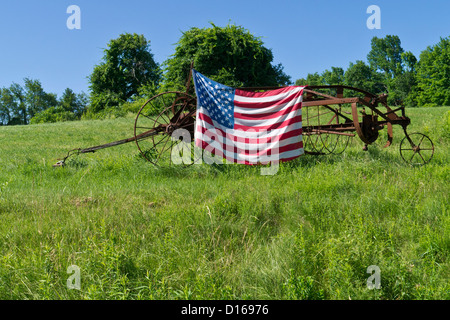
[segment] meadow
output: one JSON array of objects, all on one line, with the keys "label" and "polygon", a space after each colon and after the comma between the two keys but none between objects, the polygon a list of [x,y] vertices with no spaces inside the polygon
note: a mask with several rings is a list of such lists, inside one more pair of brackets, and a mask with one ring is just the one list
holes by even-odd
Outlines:
[{"label": "meadow", "polygon": [[[142,159],[135,144],[131,143],[72,158],[64,168],[53,168],[53,164],[71,149],[88,147],[133,136],[134,117],[21,126],[0,127],[0,299],[315,299],[386,299],[450,299],[450,216],[449,211],[450,107],[406,109],[411,121],[408,132],[421,132],[433,139],[436,149],[432,162],[415,168],[404,163],[399,154],[399,144],[404,135],[399,127],[394,125],[394,144],[384,150],[386,132],[365,152],[361,141],[355,136],[345,152],[339,155],[317,156],[306,155],[281,165],[276,176],[262,176],[258,167],[239,165],[206,165],[155,167]],[[367,286],[367,268],[373,265],[379,266],[381,288],[370,290]],[[79,266],[81,289],[68,289],[68,267]]]}]

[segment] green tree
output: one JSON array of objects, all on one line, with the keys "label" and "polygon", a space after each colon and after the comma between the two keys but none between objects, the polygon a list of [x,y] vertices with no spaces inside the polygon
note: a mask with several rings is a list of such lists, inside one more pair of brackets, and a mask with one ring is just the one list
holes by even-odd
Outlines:
[{"label": "green tree", "polygon": [[77,94],[70,89],[71,88],[66,88],[62,96],[59,101],[58,105],[65,111],[72,112],[76,118],[80,118],[84,112],[86,108],[88,99],[85,93]]},{"label": "green tree", "polygon": [[16,102],[11,92],[8,88],[1,88],[0,91],[0,125],[6,125],[11,123],[12,115],[12,111],[16,109],[17,109]]},{"label": "green tree", "polygon": [[56,106],[57,102],[56,95],[44,91],[39,80],[34,80],[27,78],[23,79],[25,83],[24,87],[14,82],[8,89],[3,88],[2,93],[2,98],[1,98],[3,106],[9,110],[9,117],[8,124],[28,124],[30,119],[40,112],[46,110],[47,108]]},{"label": "green tree", "polygon": [[23,123],[27,124],[29,119],[33,117],[38,113],[43,111],[51,107],[55,107],[57,104],[57,99],[56,94],[50,93],[46,93],[43,89],[41,84],[39,80],[33,80],[25,77],[24,82],[25,82],[24,89],[24,94],[26,103],[27,115],[27,120]]},{"label": "green tree", "polygon": [[104,50],[103,61],[95,67],[89,78],[91,94],[92,111],[97,112],[112,106],[117,106],[126,101],[128,101],[138,94],[140,87],[159,83],[161,75],[160,69],[158,65],[154,60],[153,55],[150,50],[150,41],[146,40],[143,35],[125,33],[120,35],[119,38],[111,40],[108,44],[108,48]]},{"label": "green tree", "polygon": [[298,79],[295,81],[295,85],[303,86],[304,85],[308,85],[312,86],[317,85],[324,85],[324,81],[322,76],[317,72],[313,73],[308,73],[306,79],[302,78]]},{"label": "green tree", "polygon": [[11,93],[14,103],[11,104],[12,110],[11,108],[12,117],[9,124],[27,124],[29,116],[28,115],[28,110],[26,104],[26,99],[24,89],[20,85],[16,83],[12,83],[9,88],[9,92]]},{"label": "green tree", "polygon": [[401,42],[398,36],[394,35],[388,35],[384,38],[373,37],[371,41],[371,49],[367,57],[368,62],[371,68],[377,71],[382,71],[387,79],[392,79],[403,72],[402,63],[402,54],[404,51],[401,46]]},{"label": "green tree", "polygon": [[383,92],[386,88],[383,83],[384,79],[382,75],[374,70],[368,65],[361,60],[357,60],[356,63],[350,63],[347,69],[344,74],[344,84],[350,86],[368,91],[369,92],[376,94]]},{"label": "green tree", "polygon": [[372,37],[371,50],[368,55],[367,59],[372,69],[377,71],[381,71],[384,77],[383,81],[385,84],[389,93],[388,103],[393,104],[405,104],[411,106],[415,105],[411,93],[415,93],[416,79],[416,72],[415,67],[417,60],[411,52],[405,52],[401,46],[401,42],[398,36],[394,35],[388,35],[384,38]]},{"label": "green tree", "polygon": [[30,121],[31,124],[65,121],[70,121],[80,119],[82,115],[86,109],[87,103],[87,97],[85,93],[79,94],[75,94],[70,88],[66,88],[61,98],[58,102],[57,106],[50,107],[36,114]]},{"label": "green tree", "polygon": [[165,89],[184,90],[191,63],[193,60],[195,69],[214,80],[233,87],[250,86],[270,86],[285,85],[290,83],[290,77],[284,74],[282,64],[272,65],[273,55],[271,50],[265,47],[261,39],[253,35],[241,26],[231,25],[221,28],[211,23],[212,27],[200,29],[195,27],[183,33],[177,44],[174,55],[165,62]]},{"label": "green tree", "polygon": [[326,85],[343,85],[344,83],[344,73],[345,73],[343,69],[339,67],[331,67],[331,70],[325,70],[322,74],[322,82]]},{"label": "green tree", "polygon": [[420,59],[417,66],[417,88],[418,88],[416,100],[419,106],[433,106],[450,105],[450,37],[442,38],[436,45],[427,47],[420,55]]}]

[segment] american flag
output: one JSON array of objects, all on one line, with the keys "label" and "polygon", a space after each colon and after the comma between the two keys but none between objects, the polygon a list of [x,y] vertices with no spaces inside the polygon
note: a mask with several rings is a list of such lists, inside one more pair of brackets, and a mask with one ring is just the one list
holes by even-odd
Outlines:
[{"label": "american flag", "polygon": [[288,161],[298,157],[304,153],[302,138],[302,114],[301,110],[303,87],[297,86],[290,86],[263,92],[255,92],[232,88],[216,82],[193,70],[193,76],[197,99],[195,145],[231,162],[245,164],[266,164],[270,161]]}]

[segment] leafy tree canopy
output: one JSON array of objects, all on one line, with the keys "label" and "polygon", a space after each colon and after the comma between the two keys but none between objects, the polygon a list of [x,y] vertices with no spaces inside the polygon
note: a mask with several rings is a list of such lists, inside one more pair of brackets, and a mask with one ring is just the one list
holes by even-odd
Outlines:
[{"label": "leafy tree canopy", "polygon": [[103,62],[96,66],[89,78],[92,102],[99,110],[109,105],[117,105],[130,99],[139,92],[140,87],[159,83],[160,77],[160,69],[157,63],[153,60],[153,55],[150,50],[150,41],[146,40],[143,35],[125,33],[120,35],[119,38],[111,40],[108,44],[108,48],[104,50]]},{"label": "leafy tree canopy", "polygon": [[394,35],[388,35],[384,38],[373,37],[371,41],[371,50],[367,56],[367,59],[371,68],[377,71],[383,71],[387,79],[391,79],[403,72],[402,63],[402,54],[404,51],[401,46],[401,42],[398,36]]},{"label": "leafy tree canopy", "polygon": [[212,24],[212,27],[200,29],[195,27],[183,33],[177,44],[174,55],[165,62],[165,74],[166,88],[184,90],[191,62],[193,61],[195,69],[214,80],[233,87],[250,86],[268,86],[285,85],[290,83],[290,77],[284,73],[281,64],[272,65],[273,55],[271,50],[265,47],[261,39],[253,35],[247,30],[242,27],[234,25],[228,25],[224,27],[219,27]]},{"label": "leafy tree canopy", "polygon": [[417,66],[417,77],[416,75],[418,89],[417,96],[417,102],[419,106],[431,106],[450,105],[450,37],[442,38],[436,45],[427,47],[420,55],[420,59]]}]

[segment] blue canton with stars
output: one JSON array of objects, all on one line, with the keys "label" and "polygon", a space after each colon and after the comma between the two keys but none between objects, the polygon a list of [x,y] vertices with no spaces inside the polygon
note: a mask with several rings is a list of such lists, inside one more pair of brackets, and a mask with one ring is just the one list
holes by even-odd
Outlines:
[{"label": "blue canton with stars", "polygon": [[199,106],[200,106],[206,109],[211,119],[223,126],[227,128],[234,129],[234,103],[235,89],[216,82],[204,76],[195,70],[193,70],[193,75],[196,92]]}]

